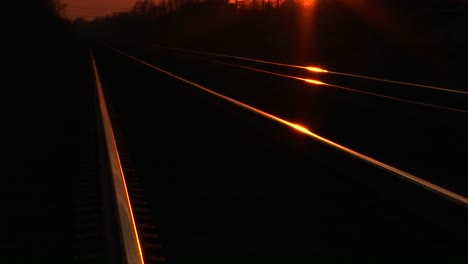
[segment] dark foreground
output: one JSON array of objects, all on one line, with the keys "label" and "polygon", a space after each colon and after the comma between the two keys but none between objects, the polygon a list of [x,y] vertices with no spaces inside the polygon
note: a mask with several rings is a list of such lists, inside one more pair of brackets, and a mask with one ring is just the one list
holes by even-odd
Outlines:
[{"label": "dark foreground", "polygon": [[[162,245],[161,253],[169,263],[194,263],[285,262],[305,263],[394,262],[409,258],[419,261],[436,260],[445,263],[466,263],[467,210],[380,170],[349,157],[288,128],[213,97],[130,60],[98,44],[94,49],[114,123],[127,147],[122,153],[134,161],[131,168],[139,179]],[[108,242],[104,238],[99,198],[101,194],[97,145],[93,84],[88,50],[80,46],[66,52],[61,60],[48,61],[47,54],[34,59],[34,66],[18,70],[18,87],[28,87],[9,96],[16,102],[9,127],[11,141],[7,149],[14,172],[9,175],[4,186],[7,230],[2,246],[5,263],[29,263],[33,261],[69,263],[101,262]],[[466,194],[466,170],[461,162],[466,155],[466,117],[406,106],[395,106],[329,90],[303,90],[303,84],[202,63],[164,52],[123,47],[134,54],[172,70],[178,70],[188,78],[214,89],[222,86],[226,94],[292,121],[298,121],[320,134],[393,163],[446,187]],[[426,142],[440,137],[445,140],[431,142],[434,152],[418,149]],[[412,135],[408,137],[393,137],[401,129]],[[398,119],[404,123],[403,128],[390,130]],[[374,120],[368,111],[383,115],[382,119]],[[406,146],[413,138],[416,146]],[[385,124],[390,116],[395,123]]]},{"label": "dark foreground", "polygon": [[[466,241],[466,208],[453,204],[380,170],[348,157],[297,132],[207,94],[191,86],[184,84],[129,59],[107,48],[96,47],[96,58],[116,121],[129,146],[128,150],[135,159],[135,167],[161,233],[162,243],[169,261],[175,263],[202,262],[206,263],[279,262],[292,261],[302,263],[316,261],[328,263],[345,262],[355,259],[360,262],[390,262],[410,256],[427,260],[434,258],[456,263],[467,257],[462,248]],[[303,84],[212,64],[149,48],[124,46],[125,50],[136,56],[203,85],[279,116],[305,125],[328,136],[346,135],[342,139],[370,152],[386,153],[378,157],[404,156],[391,161],[401,161],[402,166],[421,172],[428,171],[418,158],[408,156],[416,148],[407,146],[408,152],[385,148],[393,144],[410,144],[410,139],[393,134],[397,129],[387,131],[400,119],[406,132],[412,135],[431,127],[430,115],[464,121],[467,117],[410,106],[400,106],[331,90],[305,90]],[[466,183],[463,179],[438,179],[435,171],[421,175],[463,191]],[[455,151],[465,151],[460,147],[444,155],[462,160]],[[449,134],[465,145],[464,137],[456,131]],[[421,134],[431,138],[444,130],[438,130]],[[372,110],[382,116],[378,121],[368,112]],[[449,151],[448,147],[440,143],[439,151]],[[441,163],[448,163],[443,154],[438,156]],[[430,155],[422,155],[421,160],[428,159]],[[395,136],[404,143],[396,143]],[[433,130],[443,121],[438,120]],[[467,127],[450,123],[455,127]],[[460,166],[457,172],[464,173]]]}]

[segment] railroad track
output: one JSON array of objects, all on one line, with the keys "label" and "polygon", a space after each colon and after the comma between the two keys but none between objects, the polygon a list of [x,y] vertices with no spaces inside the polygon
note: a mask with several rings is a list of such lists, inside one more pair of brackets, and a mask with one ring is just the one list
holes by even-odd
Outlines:
[{"label": "railroad track", "polygon": [[[242,257],[253,251],[263,255],[258,261],[287,259],[281,257],[294,255],[300,247],[301,253],[312,259],[314,253],[332,252],[337,246],[341,250],[364,252],[366,247],[383,252],[394,249],[411,254],[420,254],[425,246],[456,253],[460,241],[464,241],[456,232],[463,232],[464,209],[384,172],[303,138],[285,128],[239,110],[238,105],[221,104],[219,99],[182,82],[155,72],[150,65],[131,60],[105,46],[95,50],[102,68],[102,76],[116,109],[111,115],[122,121],[123,135],[128,135],[128,143],[124,138],[122,150],[133,147],[138,156],[136,168],[143,168],[145,188],[136,187],[136,191],[151,190],[146,195],[149,201],[157,201],[163,219],[162,228],[169,237],[167,262],[187,263],[194,259],[211,263],[242,261]],[[157,63],[166,64],[175,68],[192,67],[196,73],[187,70],[185,74],[194,76],[202,81],[202,63],[174,60],[166,53],[151,60]],[[322,241],[316,243],[312,233],[313,227],[321,224],[333,231],[328,234],[315,230]],[[445,248],[435,241],[453,239],[448,242],[454,248]],[[301,241],[301,232],[311,235],[311,241]],[[317,218],[306,215],[307,210],[317,210]],[[399,245],[390,244],[391,239],[401,239]],[[230,76],[227,72],[218,79],[228,80]],[[191,173],[185,174],[181,167],[191,168]],[[257,77],[243,72],[250,79]],[[248,150],[237,156],[236,151]],[[349,238],[348,233],[360,238]],[[281,255],[274,259],[273,253]],[[215,72],[221,75],[221,69]],[[284,181],[284,185],[276,181]]]},{"label": "railroad track", "polygon": [[[121,68],[102,67],[105,79],[109,94],[107,98],[111,98],[116,100],[106,102],[109,118],[109,123],[111,123],[113,139],[118,153],[124,181],[135,223],[135,230],[138,237],[143,259],[146,263],[154,263],[167,262],[184,263],[195,256],[205,258],[212,253],[218,249],[224,252],[210,260],[215,263],[227,257],[222,254],[238,250],[244,250],[243,246],[249,250],[261,250],[263,255],[277,245],[269,241],[262,240],[258,237],[258,230],[269,236],[268,226],[272,227],[275,220],[267,219],[272,223],[262,223],[268,227],[260,226],[261,219],[266,222],[271,204],[267,202],[266,196],[272,198],[282,210],[316,224],[322,224],[319,220],[307,217],[301,210],[309,206],[309,202],[320,208],[322,218],[327,219],[331,229],[337,228],[343,232],[350,232],[348,225],[337,219],[348,218],[354,226],[360,227],[365,234],[361,234],[369,239],[355,239],[360,243],[385,252],[386,249],[368,241],[374,239],[382,239],[381,243],[387,243],[381,237],[387,237],[396,238],[406,234],[405,232],[411,232],[411,240],[402,241],[402,245],[398,246],[398,249],[412,251],[407,245],[412,245],[419,242],[421,247],[428,245],[438,248],[438,245],[425,241],[426,237],[434,241],[439,237],[449,238],[450,234],[444,234],[443,228],[455,233],[454,228],[448,226],[448,219],[455,220],[452,225],[463,227],[459,222],[463,219],[462,211],[456,205],[446,206],[447,202],[411,185],[363,164],[359,164],[353,160],[333,151],[325,150],[326,147],[313,144],[314,148],[322,150],[317,160],[307,158],[300,165],[293,158],[297,156],[301,160],[305,158],[302,154],[296,153],[285,146],[283,153],[276,153],[282,156],[278,160],[289,162],[289,164],[284,166],[277,164],[278,168],[282,167],[284,177],[288,176],[287,169],[289,165],[294,169],[295,165],[313,167],[317,178],[307,180],[301,176],[289,175],[296,180],[314,184],[310,190],[305,186],[294,186],[291,182],[291,187],[297,188],[298,192],[280,189],[285,192],[278,195],[271,190],[265,189],[265,201],[261,198],[257,201],[251,199],[260,194],[248,194],[238,198],[235,193],[231,198],[229,191],[223,193],[223,184],[217,185],[216,181],[222,182],[231,175],[229,171],[224,171],[220,180],[216,168],[221,169],[227,167],[219,164],[231,164],[218,158],[216,154],[210,154],[206,157],[194,157],[199,153],[197,149],[205,145],[216,152],[222,149],[208,145],[207,140],[214,140],[209,136],[205,136],[207,126],[220,133],[216,124],[209,124],[211,117],[207,117],[207,121],[197,120],[189,125],[174,123],[174,127],[167,131],[145,131],[145,126],[133,128],[131,124],[138,124],[138,122],[133,123],[133,118],[140,113],[149,114],[143,120],[154,117],[154,114],[164,111],[167,106],[172,106],[170,102],[152,106],[135,110],[140,102],[145,104],[151,104],[155,98],[143,99],[139,93],[149,87],[133,91],[126,88],[133,85],[132,80],[139,79],[132,76],[127,79],[128,83],[122,84],[118,81],[111,80]],[[160,144],[162,153],[167,153],[169,157],[165,157],[169,161],[165,168],[170,170],[175,165],[182,164],[193,167],[204,173],[207,168],[212,175],[195,179],[187,175],[180,177],[180,183],[176,177],[166,180],[164,175],[156,177],[149,171],[144,171],[145,175],[141,178],[137,157],[146,160],[140,162],[156,161],[151,158],[146,159],[145,156],[134,156],[135,142],[144,143],[148,140],[156,141],[149,149],[150,153],[143,151],[138,154],[143,155],[152,155],[154,148]],[[294,245],[304,246],[309,244],[304,244],[286,230],[280,230],[280,232],[284,232],[283,237],[279,237],[277,241],[290,241],[291,245],[284,244],[284,252],[295,252]],[[324,237],[328,242],[315,245],[319,248],[332,251],[333,245],[341,247],[347,250],[351,250],[343,243],[339,243],[335,240],[338,236],[340,231],[332,231],[332,238]],[[171,231],[170,249],[163,246],[160,230],[163,224],[170,228],[176,227],[182,231]],[[269,172],[275,175],[280,170],[264,167],[258,174],[258,179],[250,178],[246,183],[253,184],[259,189],[259,180]],[[185,120],[195,120],[200,114],[194,109],[203,108],[207,104],[211,104],[211,97],[207,97],[203,104],[195,102],[193,108],[195,113],[189,114]],[[182,94],[188,90],[177,93],[178,89],[173,93],[181,94],[182,102],[192,103],[193,98],[205,99],[194,92],[189,95]],[[182,130],[187,127],[195,128],[198,122],[207,122],[206,127],[202,126],[205,130],[196,132],[194,128],[193,134],[185,140],[188,131]],[[155,197],[169,198],[161,202],[163,209],[160,214],[156,214],[153,210],[158,207],[149,203],[152,201],[160,203],[160,199],[155,199]],[[214,230],[222,230],[232,236],[219,241],[224,245],[216,245],[216,241],[221,235]],[[256,216],[248,224],[243,218],[243,210],[251,210],[252,215]],[[174,145],[172,143],[162,142],[158,135],[162,138],[168,135],[173,139],[185,142]],[[271,126],[272,131],[280,131],[278,127],[264,120],[256,119],[256,123],[262,122],[260,126]],[[165,98],[173,92],[170,88],[172,83],[168,81],[162,86],[169,92],[160,94],[161,98]],[[222,117],[226,112],[232,111],[225,104],[222,108],[215,108],[211,105],[206,109],[217,109],[224,113],[217,113]],[[362,222],[379,229],[380,234],[369,233]],[[237,157],[231,152],[227,152],[225,159],[231,159],[248,160]],[[252,239],[242,240],[233,229],[248,236],[252,235]],[[163,121],[173,120],[172,115],[168,115],[155,121],[167,124]],[[186,147],[185,143],[191,147],[183,149],[190,154],[184,153],[184,160],[179,156],[181,147]],[[281,196],[292,205],[294,209],[290,209],[280,200],[276,201]],[[248,179],[247,175],[236,177],[236,181],[240,182]],[[276,216],[283,221],[291,221],[289,217],[285,215]],[[238,221],[221,219],[223,214],[228,215]],[[144,138],[140,141],[134,137],[143,134],[152,138]],[[162,192],[164,194],[144,193],[149,190]],[[281,136],[291,136],[292,132],[285,133],[282,128]],[[168,183],[167,190],[162,190],[161,183]],[[178,176],[181,171],[178,167],[172,176]],[[108,58],[103,50],[98,50],[103,53],[98,58]],[[433,234],[426,234],[426,230],[434,228]],[[264,182],[267,188],[276,187],[274,181],[270,186]],[[245,112],[238,115],[247,118],[251,118]],[[454,236],[455,240],[449,242],[457,246],[457,236]],[[274,140],[284,142],[288,141],[282,137]],[[226,224],[231,226],[225,229],[217,229]],[[340,210],[345,211],[338,213],[338,218],[334,217],[335,212]],[[161,215],[166,222],[159,225]],[[123,89],[114,93],[112,87]],[[335,166],[336,159],[340,160],[340,166]],[[303,225],[310,227],[305,220],[301,220]],[[227,222],[217,223],[214,219],[222,220]],[[146,84],[146,79],[141,81],[139,85]],[[299,232],[299,227],[290,226],[295,230]],[[397,214],[401,219],[392,220]],[[196,167],[205,162],[209,162],[203,166]],[[294,195],[304,200],[300,201],[296,199]],[[150,165],[146,164],[143,168],[148,169]],[[103,89],[103,99],[107,90]],[[271,153],[269,157],[273,159],[275,155]],[[233,171],[243,171],[233,167]],[[455,249],[444,249],[448,251],[457,251]],[[110,65],[103,61],[102,66]],[[302,204],[295,207],[294,202]],[[174,214],[169,216],[163,215],[165,213]],[[128,105],[119,105],[130,101]],[[120,115],[122,115],[122,124],[120,124]],[[210,171],[210,165],[216,169]],[[114,218],[119,218],[118,214],[114,214]],[[252,223],[260,225],[254,228]],[[298,175],[304,171],[297,170]],[[250,189],[242,187],[245,192]],[[354,215],[357,209],[359,216]],[[199,245],[192,241],[200,241]],[[358,248],[351,244],[350,248]],[[432,208],[439,211],[431,212]],[[205,110],[199,110],[203,115]],[[216,137],[223,138],[218,133]],[[116,55],[108,50],[109,54]],[[176,201],[170,198],[181,199]],[[193,216],[195,219],[186,219]],[[127,115],[127,110],[132,112]],[[101,138],[101,143],[106,141]],[[238,143],[245,144],[242,140]],[[171,257],[176,256],[176,261]],[[175,118],[178,122],[181,118]],[[328,200],[322,200],[325,196]],[[195,214],[207,214],[202,216]],[[435,219],[429,219],[432,215]],[[172,252],[166,255],[166,251]],[[274,212],[278,211],[275,206]],[[169,153],[173,150],[175,154]],[[174,136],[172,133],[179,133]],[[318,188],[317,183],[322,187]],[[177,112],[174,116],[179,116]],[[231,123],[236,122],[231,119]],[[264,142],[269,142],[266,138]],[[221,200],[226,197],[226,201]],[[216,136],[213,132],[212,137]],[[252,202],[254,205],[247,204]],[[114,85],[123,85],[118,87]],[[128,138],[125,136],[134,136]],[[348,241],[346,237],[343,238]]]},{"label": "railroad track", "polygon": [[[79,176],[74,181],[74,188],[73,192],[75,213],[73,219],[73,234],[72,255],[74,263],[137,263],[127,257],[127,252],[121,235],[123,231],[121,222],[119,218],[111,166],[109,162],[109,154],[104,127],[101,117],[100,99],[96,89],[99,85],[89,91],[89,98],[94,98],[89,103],[89,110],[86,114],[86,130],[81,148],[81,163]],[[154,216],[149,206],[136,170],[131,152],[127,146],[126,140],[119,127],[119,122],[110,102],[106,102],[109,112],[109,117],[112,121],[112,132],[118,151],[119,159],[135,222],[139,246],[142,253],[140,263],[164,263],[166,260]]]}]

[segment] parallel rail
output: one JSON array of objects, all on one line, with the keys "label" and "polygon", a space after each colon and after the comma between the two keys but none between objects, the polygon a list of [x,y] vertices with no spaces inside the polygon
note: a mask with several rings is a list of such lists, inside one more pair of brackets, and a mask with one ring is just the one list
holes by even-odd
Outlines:
[{"label": "parallel rail", "polygon": [[106,146],[113,185],[118,215],[119,227],[121,232],[123,247],[126,263],[131,264],[143,264],[144,262],[143,254],[137,229],[130,199],[122,167],[112,126],[99,75],[94,55],[92,50],[90,50],[99,103],[99,107],[105,136]]}]

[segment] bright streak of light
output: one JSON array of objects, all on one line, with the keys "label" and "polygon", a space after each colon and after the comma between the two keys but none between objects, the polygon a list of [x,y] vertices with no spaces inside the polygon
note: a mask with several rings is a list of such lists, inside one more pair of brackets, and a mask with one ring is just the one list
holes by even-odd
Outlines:
[{"label": "bright streak of light", "polygon": [[326,84],[320,81],[311,79],[304,79],[305,82],[318,85],[326,85]]},{"label": "bright streak of light", "polygon": [[403,99],[395,97],[388,96],[381,94],[369,92],[351,88],[326,83],[316,80],[298,77],[269,71],[263,70],[257,68],[219,61],[205,58],[200,58],[214,63],[220,64],[246,69],[254,71],[273,75],[286,78],[303,81],[309,83],[317,85],[324,85],[335,88],[352,92],[359,93],[391,100],[406,103],[418,105],[433,108],[440,109],[448,111],[452,111],[461,113],[468,114],[468,110],[447,107],[433,104],[429,104],[421,102]]},{"label": "bright streak of light", "polygon": [[291,126],[297,130],[306,134],[311,133],[311,131],[304,127],[300,125],[291,123]]},{"label": "bright streak of light", "polygon": [[116,201],[118,210],[120,226],[122,238],[125,250],[125,255],[127,259],[127,263],[144,264],[143,254],[138,234],[130,200],[118,151],[112,126],[107,108],[99,75],[94,55],[92,50],[90,50],[91,57],[99,102],[99,106],[105,135],[105,139],[109,158],[109,162],[112,173],[113,185],[115,192]]},{"label": "bright streak of light", "polygon": [[309,72],[310,71],[318,73],[328,73],[328,71],[327,70],[316,67],[314,67],[308,66],[310,67],[305,67],[305,70],[306,68]]},{"label": "bright streak of light", "polygon": [[111,49],[127,57],[176,79],[180,81],[191,85],[217,97],[251,111],[265,117],[283,124],[295,129],[319,141],[359,159],[379,168],[385,170],[425,189],[468,208],[468,199],[465,197],[422,179],[418,177],[377,160],[353,150],[332,141],[312,132],[306,128],[302,126],[288,121],[241,102],[211,90],[201,85],[185,79],[165,70],[123,52],[114,48]]},{"label": "bright streak of light", "polygon": [[432,192],[450,200],[459,204],[465,207],[468,207],[468,199],[463,196],[448,190],[444,188],[422,179],[416,176],[387,164],[370,157],[339,144],[327,139],[320,136],[310,131],[304,130],[300,130],[304,133],[318,140],[327,144],[348,154],[366,162],[377,167],[388,171],[401,178]]},{"label": "bright streak of light", "polygon": [[254,71],[268,74],[272,75],[291,79],[298,80],[317,85],[327,85],[327,84],[318,80],[303,78],[295,76],[283,74],[275,72],[268,71],[252,67],[235,64],[231,63],[223,62],[215,60],[210,59],[202,58],[203,59],[214,63],[226,65],[250,70]]},{"label": "bright streak of light", "polygon": [[225,65],[233,67],[241,68],[249,70],[263,73],[281,77],[286,78],[303,81],[311,83],[320,84],[325,84],[321,82],[320,81],[308,79],[290,75],[283,74],[275,72],[260,69],[252,67],[241,65],[225,62],[210,59],[197,57],[199,58],[213,63]]},{"label": "bright streak of light", "polygon": [[269,61],[250,58],[216,53],[205,52],[164,46],[159,45],[151,44],[151,46],[166,49],[185,52],[206,55],[229,58],[260,63],[280,66],[294,68],[303,69],[314,72],[319,73],[328,73],[345,76],[364,79],[397,84],[417,87],[447,92],[468,95],[468,91],[464,91],[434,86],[399,81],[367,76],[360,75],[340,72],[331,71],[311,66],[302,66],[298,65],[281,63]]},{"label": "bright streak of light", "polygon": [[464,91],[445,88],[435,86],[425,85],[407,82],[398,81],[380,78],[366,76],[340,72],[328,71],[329,73],[339,75],[352,77],[377,81],[389,83],[399,84],[401,85],[412,86],[429,89],[447,92],[468,95],[468,91]]}]

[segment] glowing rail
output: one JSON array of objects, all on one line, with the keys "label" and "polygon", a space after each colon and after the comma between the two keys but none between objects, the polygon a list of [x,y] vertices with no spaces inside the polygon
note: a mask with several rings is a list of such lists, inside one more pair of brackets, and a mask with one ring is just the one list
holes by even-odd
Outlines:
[{"label": "glowing rail", "polygon": [[365,155],[339,144],[325,138],[312,132],[306,128],[298,124],[293,123],[241,102],[209,89],[201,85],[183,78],[163,69],[114,48],[111,49],[131,59],[185,83],[193,86],[210,94],[236,105],[260,115],[290,127],[334,148],[344,152],[350,155],[368,163],[376,167],[392,173],[393,174],[416,185],[461,205],[468,208],[468,199],[461,195],[453,192],[406,172]]},{"label": "glowing rail", "polygon": [[305,66],[290,64],[275,62],[264,60],[256,59],[245,57],[214,53],[198,51],[186,49],[170,47],[153,44],[150,46],[166,49],[185,52],[190,53],[206,55],[235,59],[254,62],[272,65],[294,68],[303,69],[313,72],[318,73],[327,73],[346,76],[350,77],[366,79],[376,81],[384,82],[416,87],[429,89],[447,92],[468,95],[468,91],[464,91],[452,89],[445,88],[436,86],[426,85],[399,81],[367,76],[340,72],[332,71],[313,66]]},{"label": "glowing rail", "polygon": [[320,73],[328,73],[328,71],[327,70],[316,67],[309,66],[304,68],[307,69],[309,71]]},{"label": "glowing rail", "polygon": [[383,82],[397,84],[401,85],[412,86],[429,89],[447,92],[452,93],[468,95],[468,92],[466,91],[457,90],[440,87],[427,85],[399,81],[387,79],[372,77],[360,75],[331,71],[327,71],[327,73],[352,77],[357,78],[366,79]]},{"label": "glowing rail", "polygon": [[353,92],[365,94],[382,98],[401,102],[406,103],[418,105],[433,108],[440,109],[448,111],[459,112],[459,113],[468,114],[468,110],[459,109],[455,108],[448,107],[432,104],[425,103],[417,101],[403,99],[395,97],[383,95],[381,94],[364,91],[354,89],[343,86],[336,85],[330,84],[325,84],[325,85],[339,89],[351,91]]},{"label": "glowing rail", "polygon": [[[303,81],[310,84],[327,86],[335,88],[352,92],[359,93],[395,101],[427,107],[462,113],[464,114],[468,114],[468,110],[453,108],[432,104],[416,101],[403,99],[395,97],[385,95],[377,93],[369,92],[342,86],[327,83],[317,80],[305,78],[273,72],[252,67],[241,65],[225,62],[204,58],[198,57],[201,59],[215,63],[229,66],[236,67],[258,72],[291,79]],[[321,69],[317,68],[319,70],[323,70]]]},{"label": "glowing rail", "polygon": [[143,254],[135,222],[131,204],[127,188],[113,131],[100,79],[94,55],[92,50],[90,50],[91,57],[99,102],[99,106],[104,130],[106,143],[112,175],[112,180],[114,188],[122,238],[124,249],[124,253],[128,263],[142,264],[144,263]]},{"label": "glowing rail", "polygon": [[252,67],[241,65],[225,62],[214,60],[213,59],[201,58],[201,59],[215,63],[220,64],[226,65],[228,66],[241,68],[249,70],[263,73],[267,74],[281,77],[286,78],[303,81],[309,83],[319,85],[327,85],[327,84],[318,80],[299,77],[275,72],[264,70]]}]

